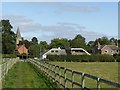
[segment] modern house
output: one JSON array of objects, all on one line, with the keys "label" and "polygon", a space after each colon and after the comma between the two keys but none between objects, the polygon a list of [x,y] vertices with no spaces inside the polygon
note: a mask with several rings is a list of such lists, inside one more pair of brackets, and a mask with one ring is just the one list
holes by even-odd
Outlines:
[{"label": "modern house", "polygon": [[47,55],[65,55],[69,54],[74,55],[84,55],[82,54],[90,55],[87,51],[82,48],[72,48],[68,50],[63,49],[59,48],[53,48],[51,49],[42,55],[42,59],[46,59]]},{"label": "modern house", "polygon": [[46,55],[67,55],[66,51],[64,50],[66,49],[61,49],[60,47],[58,48],[53,48],[48,51],[42,55],[42,59],[44,59],[48,56]]},{"label": "modern house", "polygon": [[71,48],[70,53],[71,51],[71,55],[84,55],[82,54],[86,55],[84,54],[88,55],[92,55],[91,54],[87,52],[87,51],[82,48]]},{"label": "modern house", "polygon": [[99,53],[100,54],[106,54],[110,55],[117,54],[119,53],[119,49],[118,46],[114,45],[100,45],[98,42],[98,45],[94,47],[93,52],[95,54]]}]

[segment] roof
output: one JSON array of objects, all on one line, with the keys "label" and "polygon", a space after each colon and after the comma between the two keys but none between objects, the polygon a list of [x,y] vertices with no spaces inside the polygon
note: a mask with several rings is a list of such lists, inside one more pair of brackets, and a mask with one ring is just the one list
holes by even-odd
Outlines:
[{"label": "roof", "polygon": [[115,45],[106,45],[113,50],[118,50],[118,47]]},{"label": "roof", "polygon": [[[53,48],[48,51],[49,52],[44,53],[44,54],[57,55],[66,55],[66,53],[65,49],[55,48]],[[55,52],[52,52],[53,51]]]},{"label": "roof", "polygon": [[16,49],[18,50],[19,48],[24,47],[26,48],[24,44],[23,45],[19,45]]},{"label": "roof", "polygon": [[21,46],[22,48],[22,45],[18,45],[20,46],[16,47],[17,51]]},{"label": "roof", "polygon": [[20,31],[18,26],[16,34],[18,38],[19,36],[21,39],[21,36]]}]

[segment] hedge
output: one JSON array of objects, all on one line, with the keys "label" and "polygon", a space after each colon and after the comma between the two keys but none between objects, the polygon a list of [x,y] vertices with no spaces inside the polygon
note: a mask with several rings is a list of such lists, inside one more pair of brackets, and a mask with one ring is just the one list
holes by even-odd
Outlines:
[{"label": "hedge", "polygon": [[16,58],[18,56],[15,54],[2,54],[2,58]]},{"label": "hedge", "polygon": [[71,62],[69,61],[76,62],[114,62],[115,61],[114,57],[109,55],[104,55],[97,54],[93,55],[47,55],[47,59],[49,59],[51,61],[64,61]]}]

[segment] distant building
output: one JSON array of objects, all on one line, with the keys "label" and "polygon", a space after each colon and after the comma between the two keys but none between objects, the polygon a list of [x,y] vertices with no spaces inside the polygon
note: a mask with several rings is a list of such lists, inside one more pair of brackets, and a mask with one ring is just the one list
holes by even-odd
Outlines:
[{"label": "distant building", "polygon": [[28,57],[28,50],[25,46],[25,44],[21,45],[20,46],[20,41],[22,41],[22,38],[20,32],[19,27],[17,28],[16,37],[16,48],[15,52],[16,52],[18,57],[23,59],[24,58]]},{"label": "distant building", "polygon": [[51,49],[45,53],[43,54],[42,55],[42,59],[44,59],[48,56],[46,55],[68,55],[66,54],[75,55],[84,55],[82,54],[90,55],[87,51],[82,48],[72,48],[68,50],[63,49],[59,48],[53,48]]},{"label": "distant building", "polygon": [[42,59],[44,59],[48,56],[46,55],[67,55],[66,51],[64,50],[66,49],[57,48],[53,48],[51,49],[42,55]]},{"label": "distant building", "polygon": [[100,45],[98,41],[98,45],[94,47],[93,52],[95,54],[99,53],[100,54],[106,54],[110,55],[117,54],[119,53],[119,49],[118,46],[114,45]]},{"label": "distant building", "polygon": [[87,51],[82,48],[71,48],[70,52],[72,56],[73,55],[86,55],[84,54],[88,55],[92,55],[91,54],[87,52]]},{"label": "distant building", "polygon": [[19,27],[17,28],[16,37],[17,35],[16,40],[16,45],[18,45],[21,40],[22,42],[22,38],[20,32]]},{"label": "distant building", "polygon": [[17,46],[16,51],[20,54],[24,54],[28,55],[28,50],[25,46],[24,44],[22,45]]}]

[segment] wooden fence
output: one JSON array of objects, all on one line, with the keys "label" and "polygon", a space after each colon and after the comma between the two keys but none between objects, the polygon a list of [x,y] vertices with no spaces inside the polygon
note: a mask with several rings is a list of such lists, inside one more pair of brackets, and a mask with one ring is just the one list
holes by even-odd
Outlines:
[{"label": "wooden fence", "polygon": [[2,80],[5,76],[7,73],[9,69],[11,69],[12,66],[16,63],[17,59],[15,58],[4,58],[3,57],[2,62],[0,65],[0,80]]},{"label": "wooden fence", "polygon": [[[101,86],[101,82],[102,83],[115,87],[113,88],[120,88],[120,83],[113,82],[108,80],[103,79],[92,75],[80,72],[71,70],[71,69],[66,68],[51,64],[47,62],[38,60],[30,59],[29,61],[34,65],[42,71],[40,72],[42,72],[49,78],[50,78],[55,82],[56,82],[63,87],[69,89],[69,86],[68,87],[66,81],[67,83],[67,81],[71,83],[71,87],[70,88],[76,88],[74,87],[75,85],[82,89],[89,90],[90,88],[85,86],[86,83],[85,80],[86,77],[92,79],[96,81],[96,86],[97,90],[100,90]],[[79,75],[81,77],[80,82],[76,82],[74,78],[75,78],[75,74]],[[71,73],[71,78],[66,74],[67,72]]]}]

